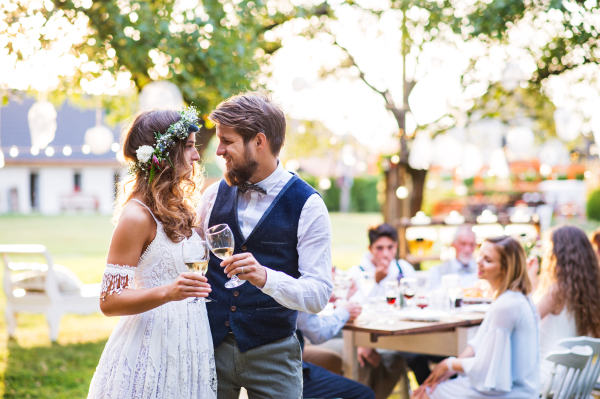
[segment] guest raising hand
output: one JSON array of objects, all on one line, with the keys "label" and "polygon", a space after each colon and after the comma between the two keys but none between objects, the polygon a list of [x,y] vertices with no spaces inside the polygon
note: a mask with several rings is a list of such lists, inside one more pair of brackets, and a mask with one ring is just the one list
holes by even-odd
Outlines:
[{"label": "guest raising hand", "polygon": [[[417,399],[484,398],[536,398],[539,394],[539,356],[538,341],[539,319],[534,305],[527,296],[532,289],[528,278],[524,251],[519,242],[509,236],[487,239],[481,246],[481,255],[478,261],[478,278],[487,280],[496,292],[495,299],[476,335],[458,359],[451,357],[439,363],[425,382],[412,396]],[[462,374],[454,380],[448,379],[457,372]]]}]

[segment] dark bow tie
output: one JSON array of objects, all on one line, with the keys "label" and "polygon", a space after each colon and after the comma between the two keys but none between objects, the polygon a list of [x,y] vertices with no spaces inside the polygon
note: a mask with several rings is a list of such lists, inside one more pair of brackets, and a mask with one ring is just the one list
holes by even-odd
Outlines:
[{"label": "dark bow tie", "polygon": [[245,193],[250,190],[251,191],[256,191],[265,195],[267,194],[267,191],[262,187],[256,184],[245,182],[238,185],[238,190],[243,193]]}]

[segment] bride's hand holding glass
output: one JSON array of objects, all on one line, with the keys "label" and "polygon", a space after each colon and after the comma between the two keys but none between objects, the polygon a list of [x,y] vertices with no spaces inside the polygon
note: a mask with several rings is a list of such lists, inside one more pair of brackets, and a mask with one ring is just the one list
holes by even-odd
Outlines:
[{"label": "bride's hand holding glass", "polygon": [[173,301],[180,301],[189,298],[203,298],[207,297],[211,291],[211,288],[207,281],[206,277],[198,273],[192,272],[183,272],[173,282],[165,286],[165,297],[168,302]]}]

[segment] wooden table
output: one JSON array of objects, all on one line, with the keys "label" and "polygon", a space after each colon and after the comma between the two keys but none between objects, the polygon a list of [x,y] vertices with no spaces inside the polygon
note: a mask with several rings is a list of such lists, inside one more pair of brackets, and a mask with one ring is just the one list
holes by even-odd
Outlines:
[{"label": "wooden table", "polygon": [[[438,322],[421,322],[396,320],[394,324],[387,324],[388,317],[382,321],[382,315],[362,316],[356,321],[346,324],[343,330],[344,347],[343,354],[344,376],[357,381],[358,375],[358,363],[356,350],[358,346],[444,356],[458,356],[467,345],[468,340],[472,338],[484,317],[484,313],[460,313],[442,319]],[[369,321],[367,325],[362,325],[365,321]]]}]

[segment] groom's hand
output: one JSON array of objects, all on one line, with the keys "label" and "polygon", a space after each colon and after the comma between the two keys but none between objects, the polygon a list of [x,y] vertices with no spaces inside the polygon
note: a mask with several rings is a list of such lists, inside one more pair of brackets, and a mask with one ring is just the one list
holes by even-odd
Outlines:
[{"label": "groom's hand", "polygon": [[221,262],[221,267],[225,267],[224,271],[230,279],[233,275],[237,275],[239,279],[248,281],[255,286],[262,289],[266,283],[267,275],[265,267],[259,264],[258,262],[251,253],[240,253],[227,258]]}]

